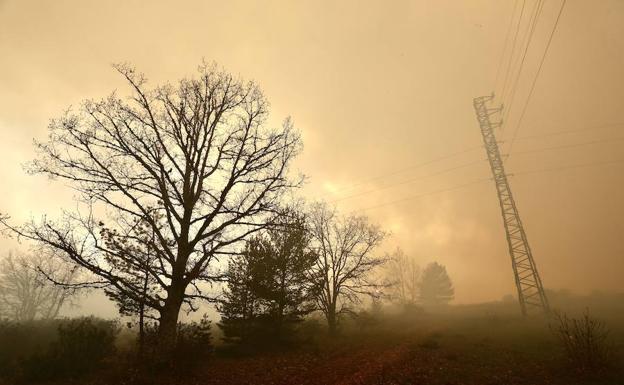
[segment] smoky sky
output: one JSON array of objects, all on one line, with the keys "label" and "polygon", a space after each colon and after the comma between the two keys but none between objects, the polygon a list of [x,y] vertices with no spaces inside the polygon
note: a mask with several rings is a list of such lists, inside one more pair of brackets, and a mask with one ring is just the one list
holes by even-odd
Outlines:
[{"label": "smoky sky", "polygon": [[[363,213],[392,233],[380,253],[400,247],[424,265],[434,260],[446,265],[456,288],[456,303],[497,300],[515,290],[500,211],[472,105],[472,98],[493,92],[499,69],[514,0],[309,1],[4,1],[0,2],[0,209],[19,221],[46,213],[53,217],[62,208],[72,208],[72,190],[62,182],[25,174],[22,165],[34,157],[33,139],[45,140],[48,121],[86,98],[101,98],[116,90],[122,95],[128,91],[110,64],[129,61],[155,85],[192,75],[202,60],[214,61],[230,72],[258,83],[271,102],[271,125],[290,115],[303,136],[304,150],[294,167],[308,177],[300,194],[310,200],[322,199],[336,205],[343,213]],[[623,289],[624,257],[621,190],[624,185],[624,74],[624,2],[617,0],[568,0],[505,166],[545,287],[556,289],[567,288],[580,292]],[[561,3],[547,1],[538,22],[504,129],[497,130],[503,153],[507,150]],[[0,240],[1,250],[16,246],[14,241]]]}]

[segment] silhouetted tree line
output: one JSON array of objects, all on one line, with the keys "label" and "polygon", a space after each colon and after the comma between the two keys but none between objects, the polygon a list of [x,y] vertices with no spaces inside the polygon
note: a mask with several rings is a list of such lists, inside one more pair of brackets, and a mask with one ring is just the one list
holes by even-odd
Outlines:
[{"label": "silhouetted tree line", "polygon": [[[129,84],[130,96],[123,98],[114,93],[100,100],[89,100],[50,122],[48,140],[36,142],[37,157],[26,167],[30,173],[46,175],[70,185],[76,192],[76,208],[67,210],[58,218],[45,217],[18,225],[2,214],[0,220],[5,232],[30,241],[38,251],[71,268],[72,276],[56,274],[40,262],[35,268],[63,294],[81,289],[102,289],[117,304],[122,315],[137,316],[142,344],[146,337],[148,320],[156,320],[157,350],[169,354],[177,339],[180,311],[196,312],[199,301],[219,302],[227,338],[248,338],[255,327],[278,337],[314,309],[323,312],[331,332],[335,332],[339,315],[348,313],[361,297],[383,285],[369,273],[385,262],[373,254],[386,234],[362,216],[342,216],[321,203],[300,211],[283,209],[288,203],[287,195],[300,185],[303,177],[291,177],[290,167],[301,148],[301,139],[289,118],[278,128],[267,125],[269,109],[265,96],[253,82],[245,82],[212,65],[201,64],[197,77],[158,87],[149,87],[146,78],[129,65],[121,64],[114,67]],[[228,283],[223,298],[211,288],[222,283]],[[229,259],[226,270],[220,263]]]}]

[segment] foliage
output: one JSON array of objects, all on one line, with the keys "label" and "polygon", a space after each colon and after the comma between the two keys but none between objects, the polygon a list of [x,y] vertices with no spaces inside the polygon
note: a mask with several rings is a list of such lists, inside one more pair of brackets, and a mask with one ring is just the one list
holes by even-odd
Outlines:
[{"label": "foliage", "polygon": [[420,300],[423,305],[427,306],[431,306],[447,304],[454,298],[454,289],[445,267],[436,262],[430,264],[423,270],[421,279],[419,284]]},{"label": "foliage", "polygon": [[60,324],[58,328],[58,338],[43,355],[37,355],[26,361],[25,368],[28,376],[41,379],[54,378],[75,377],[87,374],[100,367],[104,359],[111,356],[115,351],[115,338],[119,330],[117,322],[97,319],[93,317],[85,317],[69,320]]},{"label": "foliage", "polygon": [[21,364],[23,361],[47,348],[58,336],[58,326],[61,320],[44,320],[24,321],[20,322],[12,320],[0,320],[0,378],[13,377],[17,376],[21,370]]},{"label": "foliage", "polygon": [[115,229],[111,229],[100,223],[100,234],[105,247],[112,252],[105,255],[108,264],[125,268],[127,284],[139,289],[131,294],[114,286],[105,287],[105,294],[116,303],[120,314],[127,316],[139,315],[144,317],[147,312],[153,320],[156,316],[149,312],[154,309],[148,305],[149,300],[160,292],[158,278],[151,274],[156,268],[157,259],[155,244],[155,234],[149,223],[155,223],[161,230],[165,225],[163,216],[154,208],[148,208],[150,218],[135,218],[133,224],[127,234],[122,235]]},{"label": "foliage", "polygon": [[310,269],[315,265],[318,255],[309,249],[310,237],[304,216],[292,210],[288,210],[277,217],[275,222],[268,230],[269,252],[262,255],[262,259],[260,275],[260,297],[265,300],[269,315],[275,320],[278,334],[281,327],[286,324],[300,321],[302,317],[314,310],[314,300],[317,288],[314,283],[310,281]]},{"label": "foliage", "polygon": [[177,338],[176,351],[182,355],[189,356],[204,357],[212,352],[211,322],[205,314],[201,320],[188,323],[178,323],[178,334]]},{"label": "foliage", "polygon": [[287,337],[294,324],[299,322],[314,309],[315,304],[316,286],[310,281],[309,272],[316,262],[316,255],[308,249],[309,237],[303,216],[291,210],[279,215],[266,233],[255,237],[248,242],[242,255],[231,259],[228,269],[228,288],[225,293],[225,300],[220,307],[222,318],[221,326],[228,341],[247,340],[262,336],[265,340],[270,338],[278,342]]},{"label": "foliage", "polygon": [[224,339],[229,342],[239,342],[248,340],[253,336],[256,329],[255,325],[258,321],[260,311],[260,303],[255,288],[258,284],[258,279],[254,274],[254,265],[258,264],[254,259],[262,252],[258,249],[262,246],[259,238],[254,238],[247,242],[243,253],[230,259],[228,263],[227,278],[228,285],[224,292],[225,298],[219,306],[222,320],[219,324],[225,335]]},{"label": "foliage", "polygon": [[214,350],[212,342],[212,324],[205,313],[199,321],[179,322],[176,328],[176,340],[167,352],[162,351],[159,339],[158,326],[157,322],[145,322],[145,342],[136,346],[138,350],[130,349],[127,362],[123,371],[117,374],[123,377],[125,372],[132,377],[148,383],[154,382],[157,378],[171,374],[177,379],[189,377],[210,358]]}]

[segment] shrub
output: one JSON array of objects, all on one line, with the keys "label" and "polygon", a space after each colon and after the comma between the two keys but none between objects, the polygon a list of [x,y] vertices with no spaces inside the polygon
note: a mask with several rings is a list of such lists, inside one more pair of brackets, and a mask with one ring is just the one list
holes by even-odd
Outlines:
[{"label": "shrub", "polygon": [[213,349],[211,341],[211,322],[206,315],[198,322],[184,323],[178,323],[178,335],[175,350],[176,366],[187,368],[190,366],[194,366],[201,362],[209,356]]},{"label": "shrub", "polygon": [[381,320],[378,313],[371,311],[362,310],[356,313],[352,316],[355,323],[357,327],[360,331],[369,330],[379,326],[381,322]]},{"label": "shrub", "polygon": [[610,362],[612,353],[612,349],[608,339],[609,333],[604,322],[590,316],[587,309],[580,318],[570,318],[564,313],[555,313],[555,325],[551,324],[551,329],[554,333],[560,342],[570,363],[579,371],[585,373],[591,373],[603,370],[607,367]]},{"label": "shrub", "polygon": [[139,365],[145,370],[149,372],[158,372],[161,370],[169,371],[173,370],[177,373],[190,373],[198,365],[202,363],[209,357],[213,350],[211,330],[211,322],[205,314],[199,322],[195,321],[188,323],[178,323],[177,328],[177,336],[175,346],[166,351],[162,351],[164,347],[158,343],[158,325],[156,322],[146,324],[145,344],[143,353],[139,358]]},{"label": "shrub", "polygon": [[20,363],[25,359],[47,348],[57,337],[57,333],[58,321],[40,320],[25,322],[20,322],[5,320],[0,320],[0,378],[16,377],[20,369]]},{"label": "shrub", "polygon": [[440,348],[440,343],[439,339],[440,339],[442,335],[441,334],[437,332],[432,332],[434,333],[429,333],[425,338],[425,339],[418,344],[418,346],[424,349],[431,350],[436,350]]},{"label": "shrub", "polygon": [[45,352],[34,355],[24,360],[23,365],[24,377],[31,380],[44,380],[82,376],[100,367],[104,360],[115,352],[115,339],[119,329],[117,322],[103,320],[92,317],[83,317],[62,321],[58,327],[58,337]]}]

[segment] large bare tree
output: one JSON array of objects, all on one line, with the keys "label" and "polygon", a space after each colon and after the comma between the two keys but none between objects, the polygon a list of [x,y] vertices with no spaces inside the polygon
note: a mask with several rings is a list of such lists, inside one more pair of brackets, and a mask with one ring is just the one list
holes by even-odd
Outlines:
[{"label": "large bare tree", "polygon": [[[130,97],[122,98],[114,94],[101,101],[87,101],[76,111],[70,111],[51,123],[48,141],[37,143],[38,156],[30,166],[30,172],[64,180],[79,193],[80,209],[67,212],[56,221],[45,218],[18,226],[2,222],[20,236],[62,252],[69,259],[97,277],[83,285],[102,287],[115,296],[151,308],[158,314],[160,341],[165,345],[173,342],[180,309],[185,303],[193,309],[195,299],[214,299],[206,290],[209,284],[222,279],[222,273],[215,263],[220,257],[236,253],[242,240],[265,227],[286,191],[301,182],[288,177],[289,164],[301,149],[300,138],[288,118],[280,128],[267,128],[268,102],[259,88],[252,82],[244,82],[212,65],[200,65],[198,77],[180,80],[177,84],[149,88],[143,75],[126,65],[116,65],[116,69],[127,81],[131,90]],[[148,236],[137,236],[136,226],[147,227],[138,233]]]},{"label": "large bare tree", "polygon": [[73,289],[56,285],[48,278],[52,277],[67,282],[72,282],[77,276],[78,271],[75,267],[67,265],[49,255],[39,254],[10,254],[0,260],[0,318],[5,317],[19,321],[31,321],[35,319],[52,319],[57,317],[62,307],[67,304],[75,293]]},{"label": "large bare tree", "polygon": [[322,203],[313,205],[309,217],[309,224],[311,235],[311,245],[318,256],[312,279],[317,281],[321,287],[317,299],[317,305],[326,317],[330,334],[335,334],[337,327],[337,317],[341,314],[351,310],[348,306],[360,302],[363,295],[376,295],[385,283],[375,279],[374,270],[385,263],[385,258],[375,256],[373,253],[383,240],[386,234],[377,226],[370,223],[365,216],[340,216],[337,211]]}]

